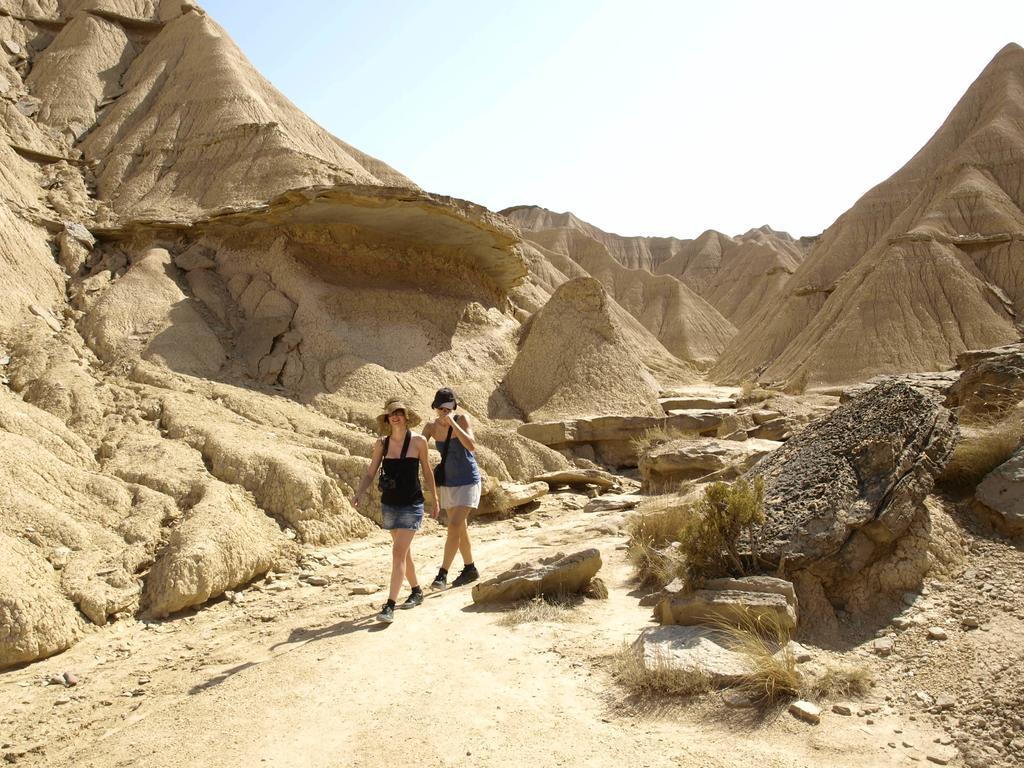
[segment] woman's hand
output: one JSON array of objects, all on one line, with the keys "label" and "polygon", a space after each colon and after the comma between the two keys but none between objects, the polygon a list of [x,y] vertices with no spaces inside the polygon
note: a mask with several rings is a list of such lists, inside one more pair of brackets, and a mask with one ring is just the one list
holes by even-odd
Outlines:
[{"label": "woman's hand", "polygon": [[435,499],[433,503],[433,508],[431,512],[431,518],[435,520],[439,518],[440,512],[439,502]]},{"label": "woman's hand", "polygon": [[364,492],[358,492],[351,498],[351,503],[354,508],[358,508],[362,497]]}]

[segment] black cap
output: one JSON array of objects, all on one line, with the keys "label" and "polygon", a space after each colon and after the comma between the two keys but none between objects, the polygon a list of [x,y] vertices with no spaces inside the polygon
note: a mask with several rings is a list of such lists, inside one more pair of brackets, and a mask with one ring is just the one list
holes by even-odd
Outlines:
[{"label": "black cap", "polygon": [[435,409],[440,407],[444,404],[450,402],[455,403],[457,409],[457,399],[454,391],[450,388],[441,388],[436,392],[430,407]]}]

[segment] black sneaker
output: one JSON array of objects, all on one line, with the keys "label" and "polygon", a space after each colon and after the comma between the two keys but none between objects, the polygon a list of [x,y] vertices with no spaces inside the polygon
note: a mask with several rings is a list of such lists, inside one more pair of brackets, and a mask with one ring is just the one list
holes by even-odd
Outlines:
[{"label": "black sneaker", "polygon": [[385,605],[375,618],[379,622],[390,624],[394,619],[394,609],[389,605]]},{"label": "black sneaker", "polygon": [[459,575],[452,583],[451,587],[459,587],[470,583],[479,579],[479,573],[475,565],[470,565],[463,568]]},{"label": "black sneaker", "polygon": [[422,590],[416,590],[411,593],[401,606],[403,609],[407,609],[415,607],[423,603],[424,597]]},{"label": "black sneaker", "polygon": [[446,575],[439,572],[438,574],[430,585],[432,589],[437,590],[443,589],[447,587]]}]

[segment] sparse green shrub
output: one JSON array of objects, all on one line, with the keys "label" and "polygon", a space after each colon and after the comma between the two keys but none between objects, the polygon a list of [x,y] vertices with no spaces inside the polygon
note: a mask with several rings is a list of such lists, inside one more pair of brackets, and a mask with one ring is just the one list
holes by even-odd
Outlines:
[{"label": "sparse green shrub", "polygon": [[764,522],[764,504],[763,479],[758,476],[752,484],[742,479],[733,483],[717,482],[706,485],[702,497],[694,504],[693,514],[687,517],[678,535],[679,548],[686,562],[685,578],[691,586],[695,586],[707,578],[726,574],[743,575],[747,571],[738,551],[740,537],[746,531],[756,546],[755,527]]},{"label": "sparse green shrub", "polygon": [[699,585],[704,579],[727,573],[742,575],[747,571],[738,549],[740,537],[746,532],[751,542],[756,545],[756,526],[764,521],[763,480],[759,477],[752,483],[742,480],[731,484],[722,482],[707,484],[694,502],[682,495],[670,496],[662,505],[648,505],[630,523],[628,554],[639,581],[644,585],[663,586],[680,576],[692,587]]}]

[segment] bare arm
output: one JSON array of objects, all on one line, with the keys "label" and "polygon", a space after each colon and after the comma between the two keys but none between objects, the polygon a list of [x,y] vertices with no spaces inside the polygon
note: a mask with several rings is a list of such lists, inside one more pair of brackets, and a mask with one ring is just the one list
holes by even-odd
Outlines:
[{"label": "bare arm", "polygon": [[469,422],[468,416],[461,414],[454,416],[450,414],[445,416],[441,426],[451,426],[453,436],[469,451],[475,451],[475,440],[472,428]]},{"label": "bare arm", "polygon": [[421,469],[428,489],[433,499],[433,509],[430,517],[437,518],[440,512],[439,497],[432,469],[429,462],[428,441],[424,438],[416,438],[419,445],[419,454]]},{"label": "bare arm", "polygon": [[383,438],[379,438],[374,445],[370,463],[351,502],[354,507],[358,507],[363,497],[379,467],[383,457]]}]

